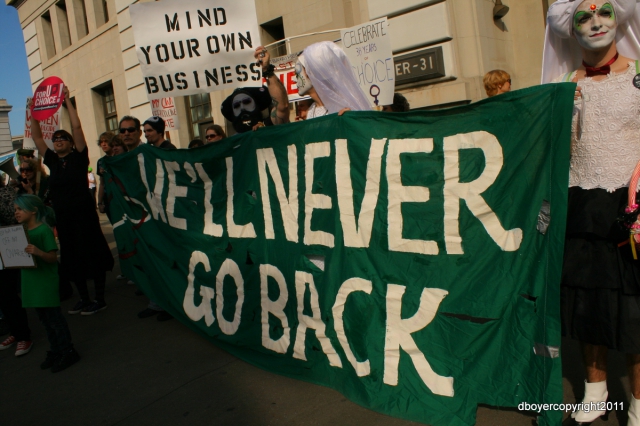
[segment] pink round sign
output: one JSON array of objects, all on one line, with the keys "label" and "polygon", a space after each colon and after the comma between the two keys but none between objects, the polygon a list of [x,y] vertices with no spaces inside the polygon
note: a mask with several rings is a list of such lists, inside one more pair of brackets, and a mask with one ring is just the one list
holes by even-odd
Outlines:
[{"label": "pink round sign", "polygon": [[32,115],[36,120],[41,121],[45,120],[54,115],[56,111],[60,108],[64,100],[64,94],[63,90],[64,84],[60,78],[54,76],[50,76],[42,81],[35,91],[31,107],[31,111]]}]

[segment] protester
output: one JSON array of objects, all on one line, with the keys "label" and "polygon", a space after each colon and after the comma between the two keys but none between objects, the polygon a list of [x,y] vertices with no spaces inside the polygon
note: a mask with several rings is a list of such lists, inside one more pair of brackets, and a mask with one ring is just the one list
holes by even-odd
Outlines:
[{"label": "protester", "polygon": [[[30,332],[26,310],[23,308],[21,299],[18,295],[20,283],[20,269],[0,269],[0,309],[3,313],[4,319],[9,329],[9,337],[0,343],[0,350],[5,350],[17,344],[16,356],[21,356],[26,354],[30,351],[32,344]],[[9,226],[17,223],[15,216],[15,209],[14,204],[16,196],[15,188],[5,185],[3,180],[0,180],[0,226]]]},{"label": "protester", "polygon": [[147,143],[156,147],[164,149],[177,149],[169,140],[164,140],[165,122],[161,117],[153,116],[146,120],[143,124],[143,128],[145,136]]},{"label": "protester", "polygon": [[270,54],[263,46],[259,46],[254,53],[256,64],[262,67],[262,75],[267,81],[267,91],[264,87],[256,88],[238,88],[222,102],[221,110],[224,117],[231,122],[236,132],[241,133],[267,126],[289,123],[289,105],[287,93],[281,81],[275,74],[275,68],[270,62]]},{"label": "protester", "polygon": [[385,112],[406,112],[410,110],[410,105],[406,98],[402,94],[398,93],[394,93],[393,99],[393,103],[390,105],[384,105],[382,111]]},{"label": "protester", "polygon": [[[629,232],[618,228],[614,222],[627,203],[630,177],[640,157],[640,138],[637,131],[640,125],[637,106],[640,102],[640,92],[633,84],[639,63],[628,56],[638,50],[640,20],[636,12],[636,0],[596,0],[580,1],[558,0],[548,9],[543,65],[543,83],[554,80],[577,82],[581,89],[574,107],[569,183],[569,194],[562,285],[562,319],[563,333],[581,341],[586,369],[585,395],[583,400],[587,408],[571,414],[576,424],[586,424],[605,414],[601,407],[607,399],[607,358],[608,348],[627,353],[631,394],[628,415],[628,426],[640,426],[640,326],[638,322],[640,307],[640,263],[633,260],[630,245],[619,246],[620,241],[629,241]],[[595,410],[589,403],[597,403]]]},{"label": "protester", "polygon": [[33,158],[26,158],[20,165],[20,172],[21,176],[20,180],[20,184],[18,192],[20,194],[31,194],[36,195],[44,201],[46,200],[48,189],[49,178],[45,172],[40,169],[42,169],[39,161]]},{"label": "protester", "polygon": [[106,209],[105,184],[103,177],[104,173],[104,158],[112,155],[113,148],[112,141],[114,134],[110,132],[103,132],[98,139],[98,146],[101,148],[105,155],[98,160],[96,173],[98,174],[99,180],[97,195],[99,212],[104,213],[107,211],[107,216],[109,217],[108,209]]},{"label": "protester", "polygon": [[299,95],[309,95],[314,102],[307,112],[307,119],[315,118],[321,116],[334,113],[341,113],[346,110],[371,110],[370,103],[362,91],[352,70],[351,65],[346,55],[334,42],[320,42],[308,46],[298,58],[296,66],[296,76]]},{"label": "protester", "polygon": [[296,108],[296,114],[295,121],[303,121],[307,119],[307,114],[309,109],[313,103],[313,100],[309,99],[305,99],[297,102],[296,103],[295,110]]},{"label": "protester", "polygon": [[130,116],[125,116],[120,120],[119,127],[119,133],[121,136],[123,141],[126,146],[128,151],[131,151],[138,147],[141,142],[141,138],[142,134],[140,122],[138,118]]},{"label": "protester", "polygon": [[485,74],[483,81],[484,87],[488,97],[492,97],[497,95],[511,91],[511,78],[509,74],[505,71],[501,70],[492,70]]},{"label": "protester", "polygon": [[36,258],[37,267],[33,269],[27,268],[21,270],[21,286],[23,301],[23,307],[30,307],[35,308],[37,315],[45,327],[51,350],[47,352],[46,360],[41,364],[41,369],[50,369],[55,373],[63,370],[76,363],[80,358],[71,341],[71,335],[66,321],[61,311],[58,290],[57,246],[53,232],[48,225],[53,223],[52,210],[46,208],[43,202],[37,196],[25,194],[17,197],[15,201],[15,215],[18,222],[27,228],[30,243],[26,246],[25,251]]},{"label": "protester", "polygon": [[33,149],[29,149],[21,148],[23,149],[18,149],[16,153],[18,157],[18,162],[21,163],[29,159],[33,159],[35,158],[34,151]]},{"label": "protester", "polygon": [[[110,197],[107,192],[103,177],[105,169],[104,168],[104,159],[107,156],[99,158],[97,165],[97,172],[100,177],[100,188],[98,198],[98,206],[100,213],[106,213],[110,221],[111,221],[109,206]],[[115,135],[111,134],[111,138],[108,142],[108,156],[117,156],[127,151],[127,148],[120,135]],[[123,279],[123,276],[118,279]]]},{"label": "protester", "polygon": [[191,140],[188,146],[189,149],[200,147],[204,146],[204,142],[202,140],[198,139]]},{"label": "protester", "polygon": [[207,144],[219,141],[227,137],[224,131],[221,126],[215,124],[206,128],[205,133],[205,138]]},{"label": "protester", "polygon": [[[39,122],[32,118],[32,136],[40,154],[51,171],[49,182],[50,196],[55,213],[61,252],[61,274],[77,285],[81,300],[68,313],[73,314],[92,315],[107,308],[104,296],[105,290],[106,272],[112,269],[114,264],[112,255],[102,232],[94,201],[87,190],[87,179],[86,174],[89,161],[88,149],[77,112],[69,97],[69,88],[64,86],[65,102],[71,123],[73,135],[64,130],[54,131],[52,138],[55,151],[49,150],[43,138]],[[95,301],[90,298],[87,283],[87,279],[93,279],[95,286]]]}]

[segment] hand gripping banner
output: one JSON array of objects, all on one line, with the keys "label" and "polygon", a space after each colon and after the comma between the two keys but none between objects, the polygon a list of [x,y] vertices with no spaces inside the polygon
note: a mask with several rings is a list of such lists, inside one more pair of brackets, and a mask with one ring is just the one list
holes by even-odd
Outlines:
[{"label": "hand gripping banner", "polygon": [[[521,403],[562,403],[559,306],[559,288],[566,215],[571,116],[575,84],[535,86],[469,105],[441,111],[400,113],[352,112],[248,132],[198,149],[166,151],[146,145],[105,161],[114,231],[124,273],[167,311],[209,340],[242,359],[270,371],[334,388],[359,404],[390,415],[438,426],[473,425],[478,403],[514,408]],[[540,424],[558,424],[563,413],[549,410],[540,417]]]}]

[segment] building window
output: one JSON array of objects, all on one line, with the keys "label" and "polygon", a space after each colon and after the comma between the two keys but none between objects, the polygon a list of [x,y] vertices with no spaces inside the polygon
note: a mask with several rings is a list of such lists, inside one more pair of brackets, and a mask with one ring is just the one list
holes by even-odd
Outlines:
[{"label": "building window", "polygon": [[56,12],[58,23],[61,46],[63,50],[71,45],[70,31],[68,19],[67,8],[65,0],[62,0],[56,3],[57,8]]},{"label": "building window", "polygon": [[49,59],[56,55],[56,51],[52,24],[50,12],[46,11],[42,16],[43,37],[45,45],[45,50],[47,59]]},{"label": "building window", "polygon": [[114,132],[118,129],[118,120],[115,99],[113,87],[111,81],[105,84],[93,89],[99,96],[102,107],[106,130]]},{"label": "building window", "polygon": [[196,138],[203,139],[205,128],[213,123],[211,112],[211,104],[210,97],[208,93],[187,96],[188,101],[188,105],[190,112],[191,129],[192,133],[192,139]]},{"label": "building window", "polygon": [[109,16],[108,5],[107,0],[93,0],[95,14],[96,16],[96,24],[98,28],[103,25],[109,21]]},{"label": "building window", "polygon": [[285,34],[282,17],[277,18],[260,25],[261,29],[261,40],[264,46],[278,41],[283,40],[283,42],[275,44],[269,47],[269,52],[272,58],[288,55],[287,48],[284,42]]},{"label": "building window", "polygon": [[85,3],[84,0],[72,0],[73,4],[74,12],[76,19],[76,27],[79,40],[88,34],[89,30]]}]

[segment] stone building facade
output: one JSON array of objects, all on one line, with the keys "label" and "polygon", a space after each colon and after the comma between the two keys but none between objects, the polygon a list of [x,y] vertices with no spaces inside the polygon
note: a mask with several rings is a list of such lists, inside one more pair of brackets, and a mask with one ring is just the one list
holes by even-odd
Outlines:
[{"label": "stone building facade", "polygon": [[[396,89],[407,97],[413,109],[434,109],[469,103],[485,98],[482,76],[491,69],[503,69],[511,73],[514,90],[539,84],[545,23],[544,16],[551,0],[502,0],[511,9],[502,19],[494,19],[495,0],[275,0],[255,0],[263,45],[271,44],[272,56],[300,51],[309,44],[322,40],[335,40],[340,37],[339,30],[387,15],[396,65],[431,57],[430,72],[407,75],[408,66],[396,66]],[[87,139],[94,142],[101,132],[116,127],[119,117],[133,115],[143,120],[152,115],[135,49],[129,13],[130,0],[4,0],[19,12],[33,88],[47,76],[56,75],[67,83],[75,100]],[[191,139],[199,137],[205,126],[214,123],[225,125],[219,107],[230,91],[176,98],[175,103],[182,128],[171,132],[171,140],[177,146],[186,147]],[[97,149],[92,149],[92,164],[100,157]],[[68,118],[63,110],[62,119],[63,127],[68,126]],[[295,36],[319,32],[323,33],[304,37]]]}]

